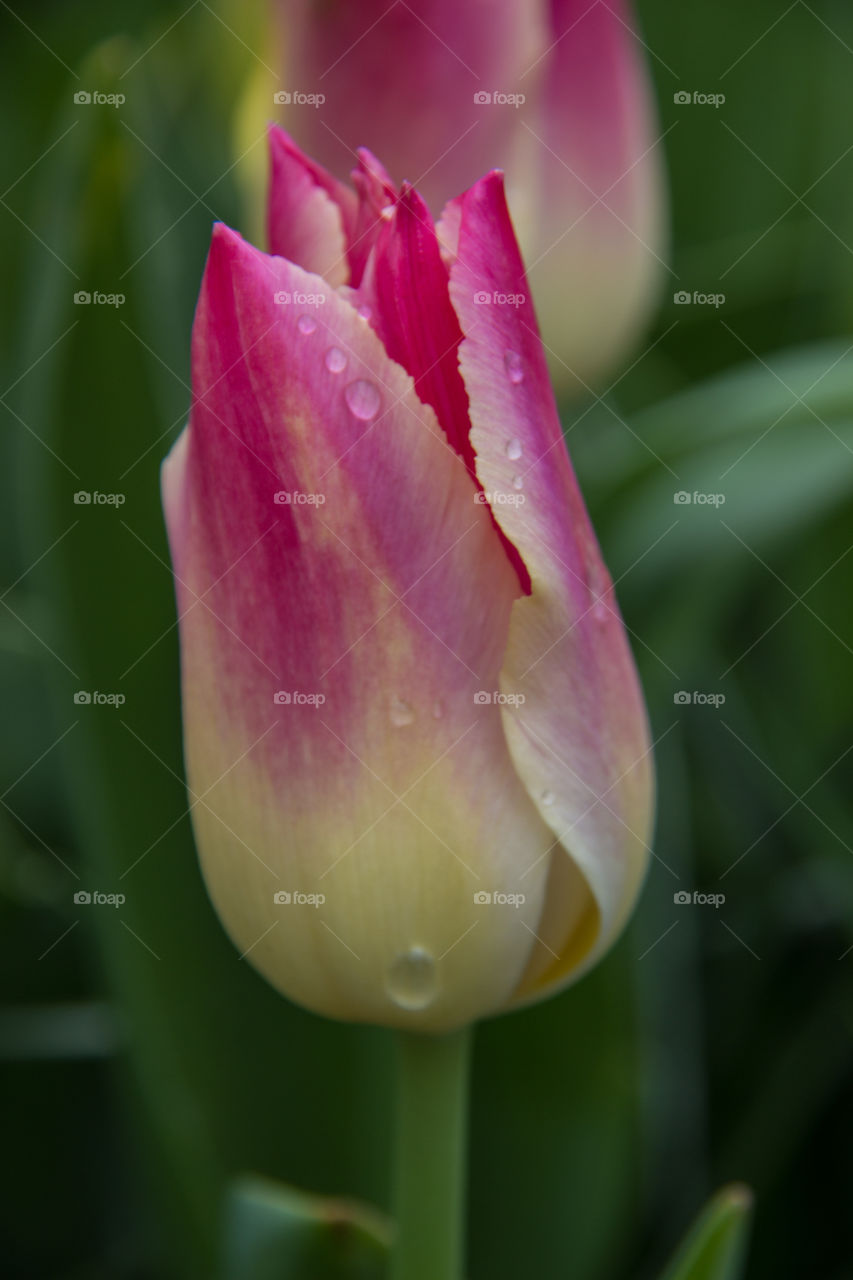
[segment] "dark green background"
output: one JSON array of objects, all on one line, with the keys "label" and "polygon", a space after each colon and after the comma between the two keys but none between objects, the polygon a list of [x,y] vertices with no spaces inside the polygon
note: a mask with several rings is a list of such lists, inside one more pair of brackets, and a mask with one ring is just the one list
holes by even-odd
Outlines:
[{"label": "dark green background", "polygon": [[[843,3],[644,2],[640,8],[660,104],[672,190],[674,250],[650,347],[601,399],[565,410],[568,439],[633,637],[658,745],[660,808],[655,861],[631,928],[597,972],[557,1000],[478,1029],[473,1088],[471,1277],[651,1278],[714,1188],[741,1178],[758,1196],[749,1280],[852,1278],[850,1213],[853,1016],[853,825],[850,814],[853,525],[853,11]],[[0,845],[3,1190],[0,1265],[8,1276],[70,1280],[215,1275],[225,1183],[244,1170],[386,1206],[391,1045],[383,1032],[333,1026],[285,1004],[236,956],[209,908],[195,863],[181,775],[174,604],[158,498],[158,466],[188,407],[188,332],[213,216],[250,231],[232,165],[234,105],[253,60],[202,0],[192,6],[40,3],[1,9],[2,38],[2,483]],[[122,110],[73,108],[74,90],[125,91]],[[76,907],[78,887],[127,893],[122,911]],[[74,706],[76,688],[124,692],[123,709]],[[121,510],[74,506],[75,489],[126,493]],[[121,309],[74,307],[75,289],[125,293]],[[673,305],[675,289],[726,293],[721,308]],[[726,494],[722,508],[674,505],[677,489]],[[674,905],[676,890],[726,894],[722,908]],[[723,107],[674,104],[680,90],[726,93]],[[679,689],[725,694],[723,707],[673,703]]]}]

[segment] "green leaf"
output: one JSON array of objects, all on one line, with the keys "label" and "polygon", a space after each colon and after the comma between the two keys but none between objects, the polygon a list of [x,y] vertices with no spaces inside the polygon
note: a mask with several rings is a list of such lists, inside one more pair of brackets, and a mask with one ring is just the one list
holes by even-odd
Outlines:
[{"label": "green leaf", "polygon": [[710,1201],[694,1224],[661,1280],[739,1280],[744,1274],[747,1238],[753,1202],[751,1190],[741,1184],[733,1184],[720,1190]]},{"label": "green leaf", "polygon": [[226,1202],[223,1280],[381,1280],[386,1271],[390,1227],[376,1212],[352,1202],[317,1197],[267,1179],[246,1175],[233,1181]]}]

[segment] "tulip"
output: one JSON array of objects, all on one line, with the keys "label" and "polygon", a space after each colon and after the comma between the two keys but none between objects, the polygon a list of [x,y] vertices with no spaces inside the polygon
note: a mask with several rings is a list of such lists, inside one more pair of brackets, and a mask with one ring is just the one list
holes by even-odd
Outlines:
[{"label": "tulip", "polygon": [[214,230],[193,329],[191,420],[164,464],[163,493],[179,610],[186,767],[196,842],[211,899],[236,947],[279,991],[316,1012],[339,1019],[441,1033],[556,991],[592,966],[615,940],[632,907],[646,866],[652,791],[647,722],[624,626],[567,454],[500,173],[491,172],[450,204],[439,229],[413,187],[396,190],[379,162],[363,151],[351,190],[338,182],[273,128],[268,256],[219,223]]},{"label": "tulip", "polygon": [[280,28],[286,124],[306,149],[335,174],[348,174],[357,145],[365,143],[382,156],[394,177],[410,179],[437,214],[447,200],[476,180],[488,164],[499,163],[506,168],[509,204],[519,235],[555,381],[560,391],[577,392],[602,381],[627,355],[649,318],[665,263],[665,191],[656,116],[642,48],[627,0],[439,0],[413,6],[366,0],[357,5],[322,5],[313,0],[281,0],[273,7]]}]

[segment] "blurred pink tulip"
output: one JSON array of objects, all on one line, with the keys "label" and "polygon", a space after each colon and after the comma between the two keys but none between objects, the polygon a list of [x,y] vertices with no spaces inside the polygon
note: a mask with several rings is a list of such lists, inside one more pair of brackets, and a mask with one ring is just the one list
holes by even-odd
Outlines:
[{"label": "blurred pink tulip", "polygon": [[509,204],[525,259],[554,380],[560,389],[579,391],[611,374],[638,339],[654,305],[666,251],[666,197],[655,110],[641,42],[627,0],[432,0],[416,5],[369,0],[356,4],[279,0],[273,5],[284,72],[279,93],[287,126],[304,148],[339,177],[349,173],[358,145],[366,144],[383,157],[393,177],[410,179],[437,216],[446,201],[495,164],[505,169]]},{"label": "blurred pink tulip", "polygon": [[215,227],[194,326],[191,420],[163,467],[164,500],[179,606],[186,763],[198,851],[211,897],[233,942],[274,986],[306,1007],[335,1018],[441,1032],[556,991],[591,966],[614,941],[632,907],[646,866],[653,785],[646,716],[625,631],[565,447],[500,174],[490,173],[449,205],[438,235],[424,201],[410,185],[396,191],[379,162],[362,152],[353,190],[338,183],[274,128],[269,257],[221,224]]}]

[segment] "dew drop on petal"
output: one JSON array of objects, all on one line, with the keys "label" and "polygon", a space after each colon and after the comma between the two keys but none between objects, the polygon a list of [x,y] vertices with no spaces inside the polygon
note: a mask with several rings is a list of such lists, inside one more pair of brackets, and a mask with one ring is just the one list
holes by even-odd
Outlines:
[{"label": "dew drop on petal", "polygon": [[325,365],[329,372],[336,374],[342,372],[345,368],[347,364],[347,358],[343,351],[338,347],[332,346],[327,351],[325,355]]},{"label": "dew drop on petal", "polygon": [[540,797],[542,805],[547,807],[553,805],[555,798],[554,793],[549,790],[545,790]]},{"label": "dew drop on petal", "polygon": [[301,314],[297,321],[297,328],[300,333],[307,336],[315,332],[317,325],[316,320],[307,314]]},{"label": "dew drop on petal", "polygon": [[357,379],[346,386],[344,394],[347,405],[353,416],[362,421],[368,421],[377,415],[380,405],[380,395],[374,384],[364,379]]},{"label": "dew drop on petal", "polygon": [[520,491],[523,487],[523,477],[517,474],[512,481],[513,488]]},{"label": "dew drop on petal", "polygon": [[369,321],[372,316],[372,310],[370,306],[366,304],[362,304],[357,308],[357,313],[360,318],[365,321]]},{"label": "dew drop on petal", "polygon": [[437,980],[435,963],[430,953],[421,947],[416,946],[397,956],[387,971],[385,983],[387,992],[391,1000],[400,1008],[413,1011],[425,1009],[433,1002],[437,993]]},{"label": "dew drop on petal", "polygon": [[504,364],[510,382],[514,384],[518,384],[522,382],[524,378],[524,372],[521,357],[514,351],[508,350],[504,356]]},{"label": "dew drop on petal", "polygon": [[390,712],[391,723],[396,727],[404,727],[412,723],[415,718],[415,714],[411,706],[406,702],[394,696],[391,701]]},{"label": "dew drop on petal", "polygon": [[509,441],[504,449],[508,460],[515,461],[521,458],[523,451],[522,443],[517,438]]}]

